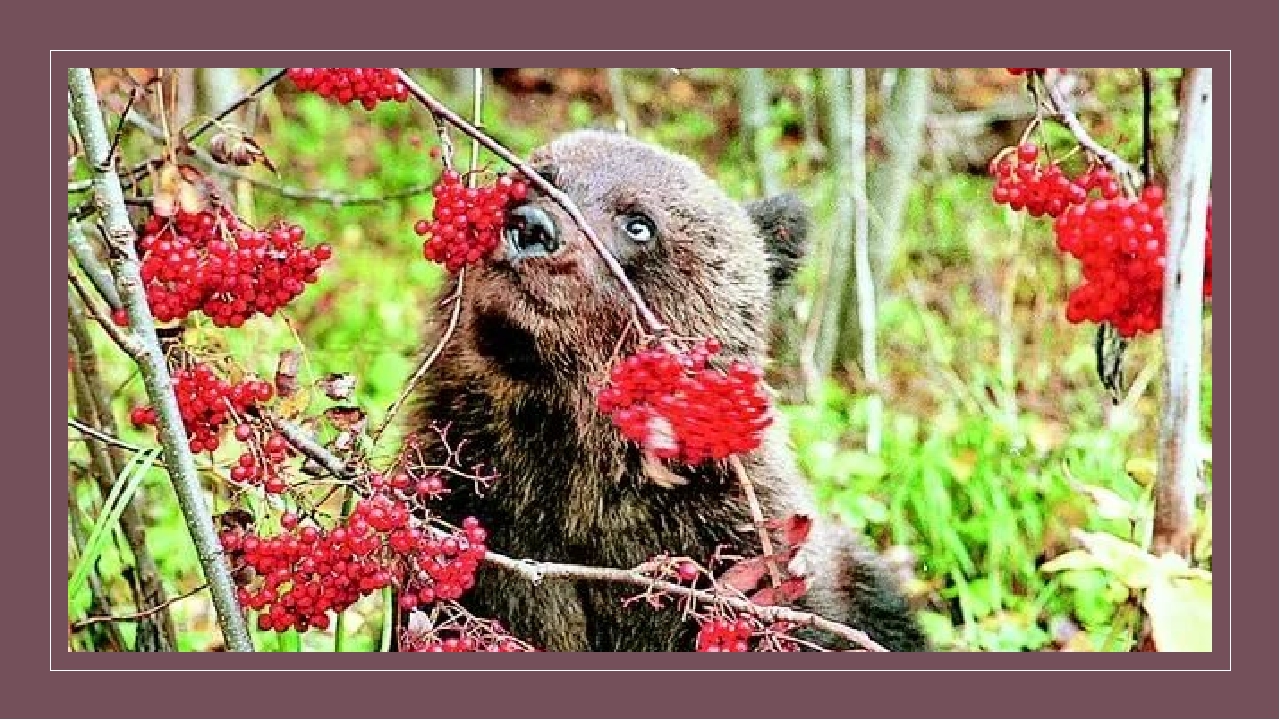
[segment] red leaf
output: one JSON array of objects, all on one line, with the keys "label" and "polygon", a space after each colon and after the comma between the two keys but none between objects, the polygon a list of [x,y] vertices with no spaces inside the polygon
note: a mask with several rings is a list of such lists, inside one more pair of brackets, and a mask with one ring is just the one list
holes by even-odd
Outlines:
[{"label": "red leaf", "polygon": [[776,590],[782,603],[786,604],[794,602],[805,595],[808,589],[806,579],[801,577],[792,577],[782,582]]},{"label": "red leaf", "polygon": [[804,543],[810,531],[812,524],[812,520],[808,516],[802,515],[793,515],[787,518],[785,526],[785,532],[786,542],[792,547],[796,547]]},{"label": "red leaf", "polygon": [[763,557],[752,557],[741,561],[731,567],[719,577],[720,583],[741,591],[746,592],[756,587],[767,571],[767,566]]},{"label": "red leaf", "polygon": [[763,606],[770,606],[778,604],[775,595],[775,589],[767,587],[755,593],[749,597],[752,603]]}]

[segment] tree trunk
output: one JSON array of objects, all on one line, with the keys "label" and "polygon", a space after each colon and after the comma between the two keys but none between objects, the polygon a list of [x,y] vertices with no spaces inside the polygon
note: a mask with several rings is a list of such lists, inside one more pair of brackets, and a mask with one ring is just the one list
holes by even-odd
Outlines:
[{"label": "tree trunk", "polygon": [[1203,345],[1202,315],[1207,205],[1210,188],[1212,154],[1211,69],[1194,67],[1187,72],[1167,202],[1168,234],[1162,327],[1164,343],[1163,401],[1159,435],[1153,538],[1153,550],[1158,554],[1173,552],[1186,557],[1190,551],[1196,497],[1200,488],[1200,381]]}]

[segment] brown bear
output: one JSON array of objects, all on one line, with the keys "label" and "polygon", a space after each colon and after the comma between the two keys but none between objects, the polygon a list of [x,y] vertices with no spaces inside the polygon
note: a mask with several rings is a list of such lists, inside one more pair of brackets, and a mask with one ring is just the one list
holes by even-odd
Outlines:
[{"label": "brown bear", "polygon": [[[428,446],[439,441],[429,424],[447,426],[449,439],[462,442],[461,465],[485,464],[497,473],[489,487],[454,481],[440,508],[446,517],[476,516],[490,532],[488,546],[511,557],[630,569],[661,553],[707,561],[715,551],[759,555],[760,544],[740,485],[726,463],[658,466],[596,409],[596,395],[625,336],[635,340],[634,310],[628,298],[575,223],[553,200],[531,189],[526,203],[511,212],[508,230],[493,262],[468,273],[457,328],[418,395],[412,430]],[[796,270],[806,246],[807,213],[796,197],[782,196],[744,205],[729,198],[692,160],[620,134],[577,130],[535,151],[529,161],[540,175],[571,198],[657,315],[680,337],[714,337],[722,344],[721,356],[763,364],[771,298]],[[742,457],[767,518],[807,515],[815,520],[799,560],[810,578],[810,590],[796,605],[862,630],[891,651],[926,650],[926,640],[890,576],[842,525],[820,514],[789,450],[786,428],[777,417],[759,450]],[[692,651],[698,627],[676,609],[655,610],[643,603],[622,605],[638,588],[597,582],[546,580],[536,584],[486,564],[461,602],[475,615],[501,620],[512,633],[548,651]],[[803,636],[829,647],[844,647],[837,639],[810,632]],[[445,330],[447,318],[433,320],[428,346]]]}]

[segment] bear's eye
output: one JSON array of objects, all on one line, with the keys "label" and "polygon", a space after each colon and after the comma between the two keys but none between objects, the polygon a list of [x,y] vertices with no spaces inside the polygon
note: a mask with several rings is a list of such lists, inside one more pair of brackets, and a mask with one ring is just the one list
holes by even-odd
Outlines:
[{"label": "bear's eye", "polygon": [[646,215],[635,213],[624,215],[620,218],[620,224],[623,230],[632,241],[639,243],[650,243],[656,236],[656,230],[653,222]]}]

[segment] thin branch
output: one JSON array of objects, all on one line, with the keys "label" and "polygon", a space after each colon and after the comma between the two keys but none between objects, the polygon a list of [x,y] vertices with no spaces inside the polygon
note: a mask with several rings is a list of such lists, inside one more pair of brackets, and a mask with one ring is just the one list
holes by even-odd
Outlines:
[{"label": "thin branch", "polygon": [[1112,173],[1123,181],[1131,192],[1142,185],[1137,171],[1122,158],[1093,139],[1072,109],[1061,84],[1070,82],[1070,75],[1061,75],[1056,83],[1044,82],[1052,110],[1058,119],[1072,134],[1078,143],[1106,165]]},{"label": "thin branch", "polygon": [[752,615],[766,623],[783,622],[824,631],[870,651],[887,652],[885,648],[874,641],[864,632],[814,614],[779,606],[762,606],[738,597],[724,596],[654,578],[637,571],[619,569],[515,559],[489,550],[483,559],[487,563],[509,571],[535,584],[549,578],[611,582],[635,586],[704,603],[719,604],[738,612]]},{"label": "thin branch", "polygon": [[73,632],[78,632],[98,623],[110,623],[135,621],[147,618],[152,615],[165,611],[171,605],[181,600],[191,597],[208,588],[208,584],[202,584],[193,589],[168,599],[158,605],[142,610],[131,613],[116,615],[93,616],[74,623],[70,626]]},{"label": "thin branch", "polygon": [[138,362],[152,407],[156,409],[160,439],[169,476],[211,592],[214,605],[227,648],[232,651],[253,651],[252,641],[237,600],[236,587],[225,558],[204,497],[204,493],[188,443],[188,438],[173,391],[173,382],[162,351],[145,294],[135,242],[136,236],[124,204],[120,180],[114,167],[105,162],[108,142],[90,68],[71,68],[68,75],[73,111],[93,174],[95,203],[106,227],[105,237],[118,287],[134,333],[143,348]]},{"label": "thin branch", "polygon": [[147,451],[149,448],[134,444],[104,432],[74,418],[68,417],[68,426],[88,437],[113,446],[136,453]]},{"label": "thin branch", "polygon": [[116,325],[110,315],[103,310],[95,300],[78,275],[69,269],[69,281],[86,308],[116,345],[132,359],[136,361],[145,354],[144,347],[137,337]]},{"label": "thin branch", "polygon": [[269,421],[291,445],[305,456],[316,461],[326,471],[340,480],[350,480],[353,476],[353,472],[346,462],[326,449],[302,428],[293,423],[282,418],[274,417],[268,417]]},{"label": "thin branch", "polygon": [[186,137],[188,142],[193,141],[216,124],[255,98],[282,78],[287,72],[288,68],[280,68],[272,71],[256,86],[246,94],[206,120]]},{"label": "thin branch", "polygon": [[1152,545],[1156,553],[1173,552],[1186,557],[1190,553],[1196,496],[1199,489],[1200,442],[1200,381],[1203,346],[1202,314],[1207,209],[1212,169],[1212,70],[1207,68],[1192,68],[1187,71],[1167,204],[1168,231],[1162,322],[1164,344],[1163,401],[1159,431],[1157,475],[1154,488],[1155,508]]},{"label": "thin branch", "polygon": [[771,538],[766,525],[761,506],[755,491],[754,484],[739,457],[735,455],[730,457],[730,463],[738,482],[743,487],[756,532],[760,539],[763,553],[772,585],[777,588],[781,583],[781,573],[774,559],[774,550]]},{"label": "thin branch", "polygon": [[571,198],[539,175],[536,170],[499,143],[462,118],[426,91],[402,69],[395,68],[396,75],[407,87],[411,95],[432,113],[457,128],[516,169],[528,179],[529,183],[556,202],[578,226],[636,308],[639,317],[645,328],[651,334],[659,337],[667,335],[668,329],[651,310],[618,262],[605,246]]},{"label": "thin branch", "polygon": [[[308,202],[320,202],[336,207],[384,204],[390,201],[409,198],[430,193],[435,184],[423,184],[385,194],[373,196],[358,195],[324,189],[310,189],[276,183],[261,179],[217,161],[204,148],[192,147],[193,157],[213,171],[232,179],[246,182],[257,188],[271,192],[287,199]],[[128,120],[148,135],[156,139],[163,139],[163,131],[135,112],[128,115]]]},{"label": "thin branch", "polygon": [[69,239],[69,247],[79,266],[113,310],[121,307],[121,301],[110,272],[98,259],[82,228],[79,223],[69,223],[68,231]]}]

